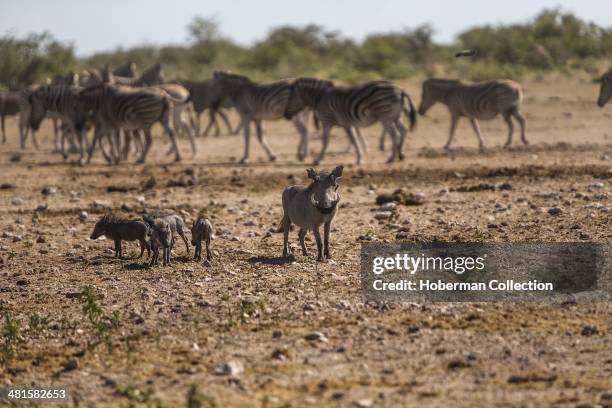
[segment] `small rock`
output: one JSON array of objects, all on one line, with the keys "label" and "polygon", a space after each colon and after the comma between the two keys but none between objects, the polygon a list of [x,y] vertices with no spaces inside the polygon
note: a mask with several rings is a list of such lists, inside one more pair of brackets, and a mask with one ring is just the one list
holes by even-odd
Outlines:
[{"label": "small rock", "polygon": [[88,213],[86,211],[82,211],[79,213],[79,217],[80,221],[85,221],[88,217]]},{"label": "small rock", "polygon": [[79,365],[78,359],[76,358],[73,358],[66,360],[63,365],[64,372],[65,371],[71,371],[77,369]]},{"label": "small rock", "polygon": [[562,212],[561,208],[557,207],[552,207],[548,209],[548,214],[555,216],[561,214]]},{"label": "small rock", "polygon": [[52,195],[57,193],[57,189],[55,187],[51,187],[47,186],[42,189],[41,193],[46,196]]},{"label": "small rock", "polygon": [[313,332],[304,336],[304,339],[310,341],[318,341],[326,343],[328,342],[328,340],[323,333],[319,332]]},{"label": "small rock", "polygon": [[379,207],[379,211],[392,211],[396,209],[397,205],[396,203],[392,202],[388,202],[386,203],[385,203]]},{"label": "small rock", "polygon": [[389,219],[392,215],[393,214],[389,211],[379,211],[375,213],[374,218],[378,220],[384,220]]},{"label": "small rock", "polygon": [[356,403],[357,407],[362,408],[368,408],[373,406],[373,400],[369,398],[366,398],[358,400],[354,403]]},{"label": "small rock", "polygon": [[131,321],[135,324],[140,324],[144,323],[144,318],[139,314],[135,312],[131,312],[129,317]]},{"label": "small rock", "polygon": [[144,196],[136,196],[134,199],[136,202],[142,205],[144,205],[146,200]]},{"label": "small rock", "polygon": [[587,337],[598,334],[598,330],[596,326],[586,325],[582,328],[581,333],[581,335]]},{"label": "small rock", "polygon": [[236,376],[240,374],[245,370],[241,362],[234,360],[223,363],[215,369],[215,373],[219,375],[225,375]]},{"label": "small rock", "polygon": [[12,183],[2,183],[1,185],[0,183],[0,188],[1,190],[10,189],[16,189],[16,185]]},{"label": "small rock", "polygon": [[13,197],[11,200],[11,204],[15,206],[21,205],[23,204],[23,200],[21,198],[17,197]]},{"label": "small rock", "polygon": [[46,241],[44,237],[42,236],[38,236],[36,240],[36,243],[45,243]]},{"label": "small rock", "polygon": [[207,258],[205,261],[204,259],[203,265],[206,267],[211,267],[211,263]]},{"label": "small rock", "polygon": [[29,281],[25,279],[19,279],[21,280],[17,280],[16,283],[19,286],[27,286],[29,283]]}]

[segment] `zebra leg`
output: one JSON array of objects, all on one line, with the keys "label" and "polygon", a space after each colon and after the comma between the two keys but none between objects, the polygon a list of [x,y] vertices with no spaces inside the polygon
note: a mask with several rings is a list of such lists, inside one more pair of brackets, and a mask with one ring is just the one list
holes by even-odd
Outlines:
[{"label": "zebra leg", "polygon": [[124,130],[123,132],[124,140],[124,144],[122,149],[121,150],[121,160],[127,160],[131,146],[132,136],[132,132],[128,130]]},{"label": "zebra leg", "polygon": [[53,125],[54,137],[54,142],[55,148],[54,153],[58,153],[61,151],[60,146],[61,142],[60,141],[60,137],[58,126],[58,121],[55,117],[52,120]]},{"label": "zebra leg", "polygon": [[178,145],[176,135],[173,129],[170,127],[168,118],[166,117],[162,124],[172,144],[173,149],[175,153],[175,157],[174,161],[179,163],[182,159],[180,154]]},{"label": "zebra leg", "polygon": [[300,135],[300,141],[298,147],[297,157],[299,161],[303,161],[307,155],[308,137],[308,133],[307,128],[303,120],[300,115],[296,115],[292,120],[293,123]]},{"label": "zebra leg", "polygon": [[398,154],[398,149],[399,145],[397,137],[397,132],[393,122],[390,122],[383,124],[386,131],[391,137],[392,144],[391,153],[386,163],[390,163],[395,161]]},{"label": "zebra leg", "polygon": [[213,125],[214,121],[214,112],[212,108],[209,108],[209,122],[203,133],[203,136],[208,136],[210,129]]},{"label": "zebra leg", "polygon": [[195,136],[200,138],[201,134],[201,112],[196,112],[194,111],[193,123],[193,127],[195,131]]},{"label": "zebra leg", "polygon": [[504,144],[504,148],[507,148],[511,146],[512,142],[513,133],[514,127],[513,122],[512,124],[511,113],[509,112],[505,112],[504,114],[503,112],[503,117],[508,127],[508,137],[506,143]]},{"label": "zebra leg", "polygon": [[355,127],[354,130],[356,134],[357,138],[357,139],[361,145],[363,151],[365,154],[368,150],[368,145],[367,140],[362,134],[359,127]]},{"label": "zebra leg", "polygon": [[96,146],[99,142],[100,141],[101,133],[102,133],[100,128],[96,126],[93,137],[92,142],[89,147],[88,157],[87,157],[86,161],[87,165],[91,160],[94,150]]},{"label": "zebra leg", "polygon": [[479,144],[479,150],[482,151],[485,149],[484,141],[482,136],[481,133],[478,122],[475,118],[470,118],[471,123],[474,130],[476,134]]},{"label": "zebra leg", "polygon": [[137,163],[141,164],[145,162],[148,153],[152,143],[152,139],[151,130],[149,129],[144,129],[144,144],[140,158],[137,161]]},{"label": "zebra leg", "polygon": [[513,111],[513,115],[517,120],[518,121],[521,128],[521,139],[524,145],[528,145],[529,143],[525,135],[525,120],[522,114],[517,110]]},{"label": "zebra leg", "polygon": [[213,119],[215,128],[215,132],[214,136],[216,137],[220,137],[220,128],[219,124],[217,120],[217,111],[214,112]]},{"label": "zebra leg", "polygon": [[5,117],[4,113],[1,113],[0,115],[1,121],[1,125],[3,141],[3,144],[6,143],[5,125]]},{"label": "zebra leg", "polygon": [[[219,115],[224,122],[228,130],[228,133],[233,133],[231,125],[227,116],[223,110],[219,108],[218,113]],[[237,134],[239,129],[235,132]]]},{"label": "zebra leg", "polygon": [[246,117],[242,117],[242,123],[244,134],[244,153],[242,158],[240,161],[241,165],[248,162],[250,143],[250,119]]},{"label": "zebra leg", "polygon": [[450,150],[450,147],[454,137],[454,135],[459,118],[459,116],[457,115],[452,114],[451,117],[451,125],[449,135],[449,137],[444,147],[445,150]]},{"label": "zebra leg", "polygon": [[361,164],[361,160],[362,154],[360,146],[356,137],[354,128],[349,126],[350,127],[345,127],[345,130],[349,139],[350,143],[355,147],[356,153],[356,163],[357,165]]},{"label": "zebra leg", "polygon": [[270,161],[275,161],[276,157],[272,152],[270,148],[265,139],[264,132],[262,126],[262,122],[261,120],[257,120],[255,121],[256,127],[256,133],[258,141],[265,151]]},{"label": "zebra leg", "polygon": [[314,161],[313,165],[318,165],[323,159],[325,155],[328,146],[331,127],[328,123],[324,123],[322,127],[323,127],[323,132],[322,136],[323,142],[321,150],[319,155],[315,161]]},{"label": "zebra leg", "polygon": [[407,129],[403,124],[399,118],[395,121],[395,125],[399,132],[398,152],[398,156],[399,160],[404,160],[405,156],[403,152],[405,140],[407,135],[408,130]]}]

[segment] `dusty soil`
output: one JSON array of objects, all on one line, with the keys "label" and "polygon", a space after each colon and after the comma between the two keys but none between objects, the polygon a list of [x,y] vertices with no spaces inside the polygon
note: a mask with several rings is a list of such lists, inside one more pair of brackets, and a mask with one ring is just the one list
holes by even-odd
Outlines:
[{"label": "dusty soil", "polygon": [[[196,383],[201,406],[465,406],[612,406],[612,307],[609,303],[549,305],[533,304],[363,304],[359,279],[359,251],[362,240],[453,241],[611,241],[609,198],[612,180],[611,111],[595,107],[596,86],[584,79],[555,78],[524,83],[529,146],[524,148],[516,136],[512,150],[499,149],[507,134],[501,118],[480,124],[489,150],[480,154],[469,123],[460,123],[452,154],[440,150],[447,136],[448,115],[443,107],[435,107],[410,136],[404,163],[384,165],[386,155],[377,151],[378,126],[364,131],[371,145],[364,166],[353,166],[353,153],[344,153],[347,141],[337,130],[322,169],[347,163],[341,183],[342,204],[332,232],[334,262],[316,263],[313,240],[309,241],[311,257],[297,255],[294,262],[281,258],[282,234],[268,233],[281,220],[280,193],[285,186],[306,179],[305,164],[295,162],[296,132],[287,122],[268,123],[266,129],[279,161],[267,164],[262,150],[254,142],[252,164],[246,167],[234,163],[242,154],[242,138],[229,136],[200,138],[198,156],[189,159],[187,141],[180,142],[187,159],[179,164],[170,163],[165,140],[158,134],[149,164],[108,167],[99,157],[94,164],[82,167],[66,163],[51,153],[52,138],[48,124],[41,132],[42,150],[19,151],[14,121],[9,121],[9,142],[0,147],[0,183],[13,183],[17,188],[0,190],[0,305],[3,313],[19,321],[18,337],[8,337],[3,317],[2,351],[15,349],[16,355],[0,366],[0,384],[17,386],[40,385],[69,387],[72,400],[87,406],[184,406],[190,385]],[[124,243],[125,260],[114,259],[110,240],[87,240],[94,224],[107,207],[137,216],[146,208],[180,211],[189,225],[202,210],[216,226],[212,267],[193,261],[179,240],[171,266],[147,268],[134,243]],[[423,206],[399,206],[400,232],[373,218],[376,194],[400,188],[426,194]],[[100,314],[85,312],[86,297],[78,295],[88,285]],[[216,372],[226,362],[242,367],[234,375]],[[418,101],[418,82],[403,83]],[[469,188],[478,185],[498,186],[508,182],[512,189]],[[322,334],[315,341],[304,338],[315,331]],[[547,213],[552,206],[562,209],[558,216]],[[311,145],[312,157],[321,144],[315,140]],[[47,196],[40,192],[46,187],[57,189]],[[78,218],[81,210],[90,214],[83,222]],[[297,244],[297,232],[291,233],[292,244]],[[38,325],[34,316],[48,319]]]}]

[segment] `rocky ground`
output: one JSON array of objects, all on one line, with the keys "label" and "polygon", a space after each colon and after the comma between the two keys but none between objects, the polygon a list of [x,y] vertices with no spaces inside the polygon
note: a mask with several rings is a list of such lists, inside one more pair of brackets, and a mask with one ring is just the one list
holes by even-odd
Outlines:
[{"label": "rocky ground", "polygon": [[[371,144],[364,166],[353,166],[353,153],[343,153],[347,141],[337,131],[322,169],[345,163],[340,209],[332,231],[333,262],[319,263],[312,257],[281,258],[282,234],[272,233],[281,218],[280,194],[284,186],[306,181],[305,165],[293,159],[298,137],[288,123],[270,123],[266,128],[279,162],[265,164],[261,150],[254,147],[253,163],[247,167],[234,164],[242,149],[241,137],[200,138],[198,155],[179,164],[170,164],[160,135],[149,164],[108,167],[99,160],[84,168],[62,162],[51,150],[49,127],[42,130],[43,150],[18,150],[15,131],[0,151],[0,299],[2,323],[0,383],[15,386],[69,386],[72,405],[97,406],[161,405],[167,407],[184,406],[189,398],[206,406],[449,406],[612,406],[612,308],[608,302],[554,305],[501,303],[455,304],[368,304],[362,300],[359,277],[359,249],[363,241],[581,241],[610,242],[610,195],[612,175],[609,114],[595,108],[596,86],[573,78],[561,90],[553,79],[525,83],[525,113],[531,146],[500,150],[506,131],[502,119],[481,124],[490,149],[480,154],[468,123],[460,125],[454,153],[441,152],[449,121],[443,108],[435,108],[410,137],[406,161],[385,166],[385,155],[377,151],[377,127],[364,132]],[[117,260],[109,240],[87,240],[97,219],[110,208],[138,218],[144,210],[173,210],[183,215],[189,225],[203,211],[215,225],[214,258],[211,267],[193,261],[179,240],[171,266],[148,268],[136,245],[123,243],[127,259]],[[387,220],[375,202],[377,196],[400,188],[418,197],[416,205],[399,205]],[[418,99],[417,82],[404,85]],[[291,233],[292,244],[297,247],[297,232]],[[315,153],[319,147],[317,140],[310,145]]]}]

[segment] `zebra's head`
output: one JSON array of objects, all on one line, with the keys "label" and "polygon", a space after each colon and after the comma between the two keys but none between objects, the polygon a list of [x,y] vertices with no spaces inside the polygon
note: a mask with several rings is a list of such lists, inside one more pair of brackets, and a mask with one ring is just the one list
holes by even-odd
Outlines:
[{"label": "zebra's head", "polygon": [[228,71],[215,71],[213,75],[213,79],[219,86],[223,95],[229,99],[233,99],[235,95],[239,92],[241,88],[245,86],[253,83],[249,78],[245,76],[232,73]]},{"label": "zebra's head", "polygon": [[608,101],[612,98],[612,70],[606,74],[602,77],[600,90],[599,97],[597,102],[599,107],[604,107]]},{"label": "zebra's head", "polygon": [[32,129],[36,131],[38,130],[42,121],[46,117],[47,110],[42,102],[40,92],[38,91],[34,91],[28,95],[29,115],[29,124]]},{"label": "zebra's head", "polygon": [[457,86],[460,82],[456,80],[438,79],[429,79],[424,81],[422,87],[422,93],[421,102],[418,111],[419,115],[425,115],[428,110],[437,102],[444,102],[450,89]]}]

